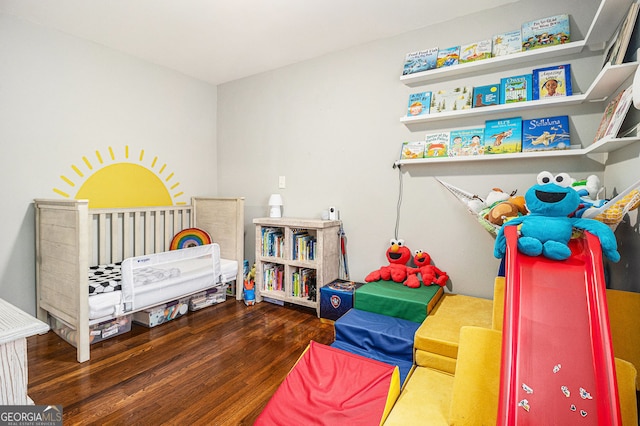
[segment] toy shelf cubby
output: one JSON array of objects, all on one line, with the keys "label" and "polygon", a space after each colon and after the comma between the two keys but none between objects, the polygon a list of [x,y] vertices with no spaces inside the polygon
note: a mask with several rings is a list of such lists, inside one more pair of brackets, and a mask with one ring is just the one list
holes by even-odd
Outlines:
[{"label": "toy shelf cubby", "polygon": [[330,283],[339,277],[340,247],[340,220],[305,219],[299,218],[257,218],[252,221],[255,225],[256,251],[256,275],[255,279],[256,301],[260,302],[265,299],[279,303],[289,303],[315,309],[318,316],[320,315],[320,287]]}]

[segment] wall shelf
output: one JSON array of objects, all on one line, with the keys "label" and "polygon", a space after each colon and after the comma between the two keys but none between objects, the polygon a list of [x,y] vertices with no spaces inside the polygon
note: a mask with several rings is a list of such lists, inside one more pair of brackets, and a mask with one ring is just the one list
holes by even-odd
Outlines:
[{"label": "wall shelf", "polygon": [[427,164],[454,163],[474,161],[489,161],[514,160],[576,156],[584,156],[590,154],[597,154],[613,152],[626,146],[640,141],[640,136],[638,137],[612,138],[602,139],[584,148],[575,148],[564,150],[525,152],[509,154],[485,155],[454,157],[444,157],[428,158],[408,160],[399,160],[394,163],[397,166],[410,166],[419,165],[423,166]]},{"label": "wall shelf", "polygon": [[611,39],[615,30],[626,14],[631,2],[627,0],[602,0],[584,40],[576,41],[561,45],[491,58],[474,62],[420,72],[401,76],[399,80],[408,86],[420,85],[429,82],[435,82],[459,76],[469,75],[492,70],[500,70],[506,65],[534,62],[539,63],[555,57],[566,56],[579,53],[586,47],[594,51],[603,50],[607,41]]},{"label": "wall shelf", "polygon": [[496,115],[505,116],[506,113],[515,113],[523,111],[559,106],[568,106],[580,104],[586,102],[602,102],[610,95],[626,80],[634,74],[638,66],[638,62],[617,65],[606,64],[584,94],[579,94],[563,97],[550,98],[525,102],[521,102],[455,111],[451,111],[412,117],[403,117],[399,120],[406,125],[455,119]]}]

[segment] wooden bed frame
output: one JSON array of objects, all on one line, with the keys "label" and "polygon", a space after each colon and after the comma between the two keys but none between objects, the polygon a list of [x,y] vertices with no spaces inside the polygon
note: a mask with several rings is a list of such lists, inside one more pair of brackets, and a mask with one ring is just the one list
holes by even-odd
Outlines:
[{"label": "wooden bed frame", "polygon": [[51,314],[77,331],[77,360],[81,363],[90,359],[88,292],[88,268],[93,265],[119,262],[129,257],[168,251],[173,237],[177,232],[190,227],[196,227],[206,230],[219,245],[222,258],[237,260],[238,264],[235,293],[236,299],[241,300],[243,284],[244,240],[244,198],[217,198],[193,197],[190,205],[180,206],[110,209],[90,209],[88,200],[35,200],[36,242],[36,281],[37,317],[46,323]]}]

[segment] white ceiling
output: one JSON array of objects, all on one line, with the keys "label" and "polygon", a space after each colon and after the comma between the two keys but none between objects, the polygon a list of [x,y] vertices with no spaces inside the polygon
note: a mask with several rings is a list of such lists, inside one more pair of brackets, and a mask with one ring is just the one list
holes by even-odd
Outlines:
[{"label": "white ceiling", "polygon": [[16,16],[34,23],[122,51],[150,62],[179,71],[187,75],[216,85],[380,39],[389,37],[517,0],[200,0],[0,0],[0,12]]}]

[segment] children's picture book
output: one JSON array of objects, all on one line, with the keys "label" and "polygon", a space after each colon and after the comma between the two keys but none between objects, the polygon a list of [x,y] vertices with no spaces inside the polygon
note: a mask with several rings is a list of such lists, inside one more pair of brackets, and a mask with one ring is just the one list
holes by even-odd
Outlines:
[{"label": "children's picture book", "polygon": [[437,68],[446,67],[459,64],[460,46],[454,46],[447,48],[443,49],[439,49],[437,55]]},{"label": "children's picture book", "polygon": [[504,119],[488,120],[485,122],[484,145],[484,155],[495,154],[514,153],[521,152],[522,148],[522,121],[521,117],[514,117]]},{"label": "children's picture book", "polygon": [[450,131],[440,131],[438,132],[431,132],[426,134],[425,139],[425,147],[424,156],[425,158],[444,157],[448,157],[448,149],[450,137]]},{"label": "children's picture book", "polygon": [[519,29],[497,34],[492,37],[492,56],[494,57],[508,55],[508,54],[517,53],[522,51],[522,45],[521,30]]},{"label": "children's picture book", "polygon": [[480,155],[484,155],[483,144],[484,127],[476,127],[474,128],[470,128],[454,130],[450,131],[449,153],[449,157]]},{"label": "children's picture book", "polygon": [[557,116],[541,118],[523,120],[522,125],[523,140],[522,145],[522,151],[526,152],[571,149],[570,141],[569,120],[567,115],[562,116]]},{"label": "children's picture book", "polygon": [[473,92],[473,88],[469,86],[463,86],[461,87],[456,87],[437,90],[432,93],[432,101],[430,110],[431,114],[449,111],[457,111],[471,108],[472,102],[471,96]]},{"label": "children's picture book", "polygon": [[487,106],[496,105],[500,104],[500,84],[494,84],[490,85],[487,85],[475,87],[474,86],[472,100],[473,98],[472,108],[482,107]]},{"label": "children's picture book", "polygon": [[[611,44],[606,47],[604,58],[604,64],[609,63],[613,65],[620,64],[626,59],[625,57],[636,26],[637,18],[640,6],[637,2],[631,3],[631,5],[624,20],[620,24],[612,38]],[[637,51],[637,44],[635,48]]]},{"label": "children's picture book", "polygon": [[615,138],[617,135],[623,123],[627,113],[633,101],[633,94],[632,92],[633,86],[629,86],[622,94],[617,104],[610,121],[604,133],[603,138],[608,137]]},{"label": "children's picture book", "polygon": [[436,68],[438,49],[437,47],[431,48],[415,52],[408,53],[405,58],[405,61],[403,69],[403,75],[406,75]]},{"label": "children's picture book", "polygon": [[460,50],[459,63],[465,63],[484,59],[491,58],[492,54],[492,39],[483,40],[471,43],[460,46]]},{"label": "children's picture book", "polygon": [[425,147],[425,141],[413,141],[409,142],[403,142],[401,151],[400,160],[409,159],[419,159],[424,157]]},{"label": "children's picture book", "polygon": [[431,91],[422,92],[410,94],[408,104],[407,115],[408,117],[419,116],[429,114],[431,101]]},{"label": "children's picture book", "polygon": [[522,50],[525,51],[540,48],[548,47],[560,44],[564,44],[570,42],[570,27],[568,14],[561,14],[523,23],[521,28],[522,38]]},{"label": "children's picture book", "polygon": [[594,142],[596,142],[604,137],[606,131],[608,126],[611,121],[617,105],[621,98],[624,91],[621,91],[609,102],[603,114],[599,125],[594,138]]},{"label": "children's picture book", "polygon": [[507,104],[517,102],[530,101],[533,99],[532,90],[532,74],[521,75],[503,78],[501,80],[501,98],[500,100],[502,104]]},{"label": "children's picture book", "polygon": [[560,65],[534,69],[532,72],[532,81],[533,99],[541,99],[559,96],[568,96],[572,95],[571,76],[571,64]]}]

